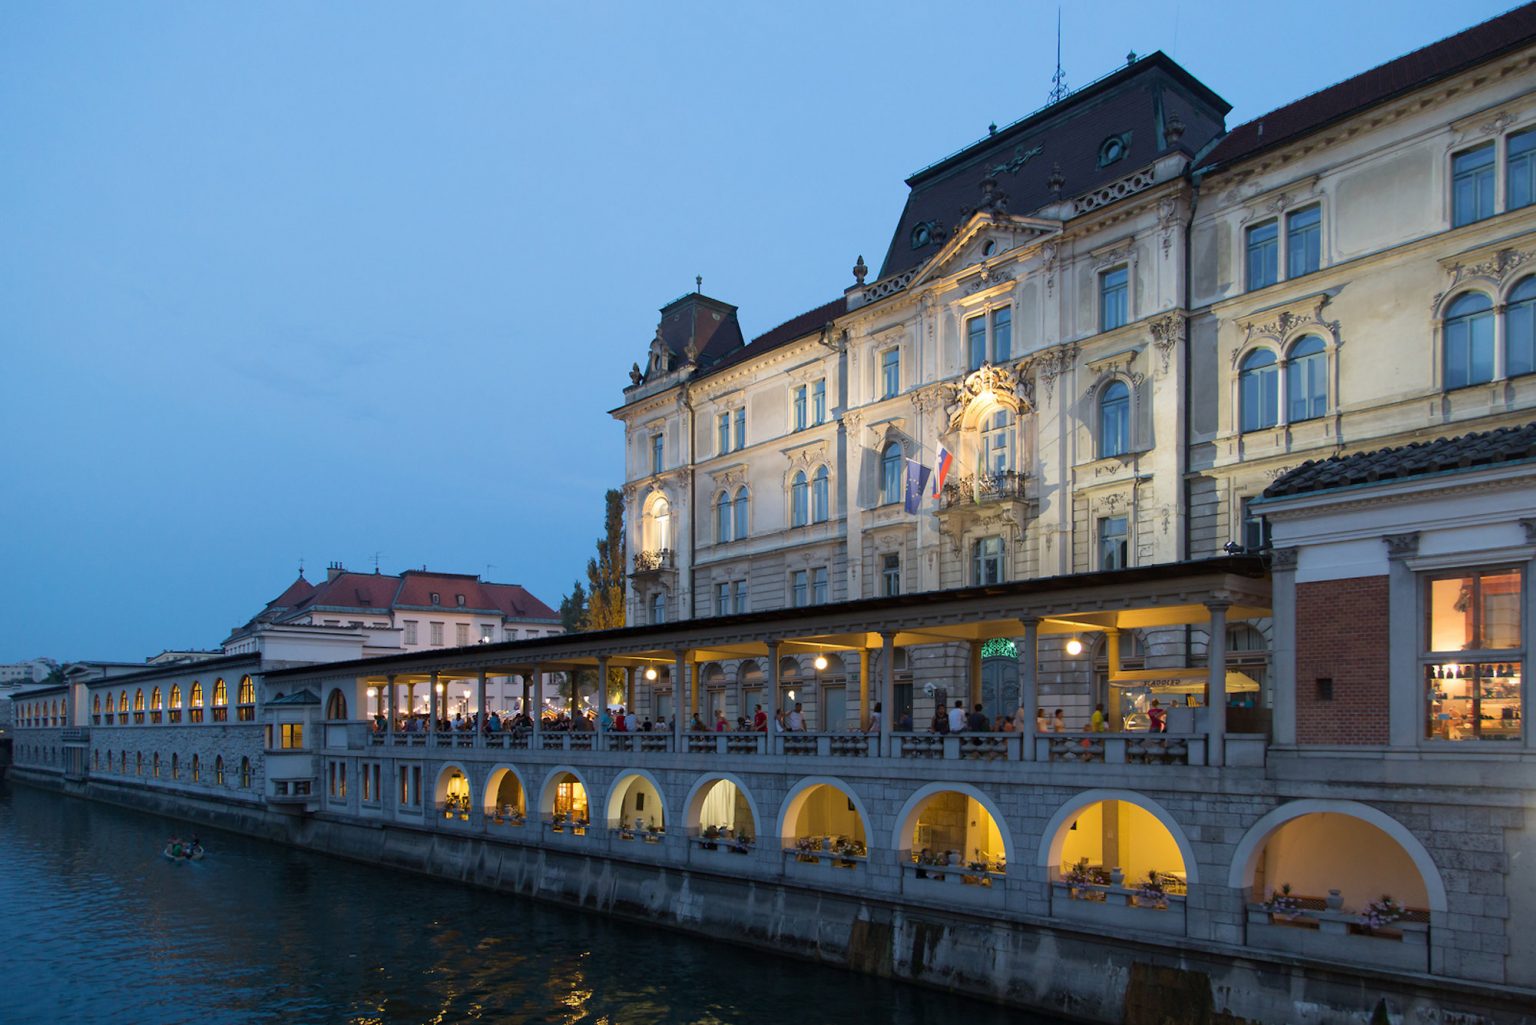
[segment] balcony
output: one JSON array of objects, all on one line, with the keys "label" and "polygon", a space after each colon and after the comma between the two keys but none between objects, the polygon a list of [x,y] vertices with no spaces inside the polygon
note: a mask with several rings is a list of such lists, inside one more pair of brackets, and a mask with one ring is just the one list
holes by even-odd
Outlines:
[{"label": "balcony", "polygon": [[675,555],[671,549],[664,549],[638,551],[634,554],[632,576],[639,577],[673,571],[675,567]]},{"label": "balcony", "polygon": [[1030,486],[1032,475],[1015,471],[1008,471],[996,474],[979,473],[951,480],[945,484],[940,497],[940,510],[948,510],[956,507],[980,505],[1004,501],[1034,501]]}]

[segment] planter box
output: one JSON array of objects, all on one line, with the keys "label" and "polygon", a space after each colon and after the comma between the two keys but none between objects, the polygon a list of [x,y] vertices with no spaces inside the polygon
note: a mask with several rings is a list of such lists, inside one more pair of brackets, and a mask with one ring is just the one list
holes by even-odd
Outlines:
[{"label": "planter box", "polygon": [[1163,935],[1186,935],[1185,903],[1179,896],[1169,896],[1167,909],[1141,908],[1130,902],[1131,892],[1108,893],[1106,902],[1072,899],[1067,884],[1058,882],[1051,885],[1051,915],[1056,919],[1093,926],[1108,927],[1127,932],[1148,932]]},{"label": "planter box", "polygon": [[1391,930],[1377,935],[1365,935],[1344,930],[1336,931],[1309,927],[1302,917],[1290,923],[1270,921],[1267,913],[1250,909],[1247,931],[1247,942],[1250,947],[1283,952],[1330,962],[1339,962],[1423,973],[1429,970],[1428,926],[1422,923],[1395,923]]}]

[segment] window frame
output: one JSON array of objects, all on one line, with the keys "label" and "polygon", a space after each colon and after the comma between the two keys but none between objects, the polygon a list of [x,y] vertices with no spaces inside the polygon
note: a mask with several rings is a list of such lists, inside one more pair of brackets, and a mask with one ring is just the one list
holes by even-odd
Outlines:
[{"label": "window frame", "polygon": [[989,535],[974,539],[971,573],[972,586],[991,586],[1006,581],[1005,546],[1001,535]]},{"label": "window frame", "polygon": [[824,464],[817,468],[811,477],[810,508],[810,523],[825,523],[830,519],[830,473],[828,467]]},{"label": "window frame", "polygon": [[898,396],[901,390],[901,362],[899,346],[894,345],[881,350],[879,363],[880,375],[880,400],[889,399]]},{"label": "window frame", "polygon": [[[1239,433],[1245,434],[1280,427],[1279,375],[1280,359],[1275,350],[1266,346],[1256,346],[1243,356],[1238,365],[1238,404],[1237,421]],[[1268,419],[1263,418],[1266,411],[1262,406],[1250,419],[1249,380],[1257,382],[1256,387],[1263,388],[1266,394],[1259,397],[1269,399]],[[1266,358],[1267,362],[1254,364],[1254,360]]]},{"label": "window frame", "polygon": [[826,379],[822,376],[811,383],[810,416],[810,426],[820,426],[826,422],[827,409],[826,400]]},{"label": "window frame", "polygon": [[[1133,322],[1130,289],[1130,262],[1125,262],[1103,269],[1098,276],[1099,329],[1101,333],[1117,329]],[[1118,274],[1123,275],[1123,281],[1117,286],[1110,286],[1111,277]],[[1111,311],[1118,313],[1119,319],[1111,323]],[[1112,306],[1110,300],[1113,295],[1118,301]]]},{"label": "window frame", "polygon": [[[1095,570],[1100,571],[1113,571],[1126,568],[1130,565],[1130,516],[1122,513],[1097,517],[1095,531],[1096,547]],[[1118,533],[1111,533],[1110,528],[1118,523],[1119,527]],[[1118,550],[1111,552],[1110,544],[1118,545]]]},{"label": "window frame", "polygon": [[802,383],[791,387],[791,415],[792,431],[802,431],[808,428],[809,424],[808,415],[808,385]]},{"label": "window frame", "polygon": [[889,597],[898,596],[901,592],[901,561],[899,553],[883,553],[881,570],[882,590],[882,596]]},{"label": "window frame", "polygon": [[899,442],[889,441],[882,447],[878,464],[880,472],[880,505],[889,505],[904,501],[903,465],[905,454]]},{"label": "window frame", "polygon": [[[1268,287],[1283,280],[1280,251],[1280,226],[1278,217],[1271,217],[1246,227],[1244,233],[1244,278],[1247,292]],[[1262,254],[1268,249],[1267,269],[1272,269],[1272,276],[1267,280],[1259,280],[1255,272],[1255,254]],[[1258,232],[1269,232],[1269,237],[1256,243],[1255,238]]]},{"label": "window frame", "polygon": [[[1125,380],[1116,377],[1105,383],[1099,392],[1098,413],[1098,458],[1103,459],[1123,456],[1133,451],[1132,410],[1132,389]],[[1112,407],[1117,410],[1117,429],[1113,430],[1108,416]],[[1121,394],[1111,396],[1117,388]]]},{"label": "window frame", "polygon": [[[1450,153],[1450,222],[1453,229],[1485,220],[1499,213],[1496,181],[1499,162],[1498,140],[1490,140]],[[1460,202],[1461,187],[1469,182],[1475,186],[1475,208],[1464,215]],[[1487,160],[1461,170],[1457,168],[1458,161],[1483,153],[1487,153]]]},{"label": "window frame", "polygon": [[798,469],[792,476],[789,489],[790,527],[802,527],[808,525],[810,508],[809,493],[809,479],[804,469]]},{"label": "window frame", "polygon": [[[1467,289],[1450,298],[1440,318],[1441,344],[1440,349],[1442,391],[1450,391],[1489,383],[1497,379],[1498,327],[1498,304],[1493,297],[1480,290]],[[1453,342],[1453,332],[1459,334],[1464,329],[1467,335],[1465,340],[1466,354],[1467,379],[1453,379],[1451,372],[1451,346]],[[1475,353],[1479,340],[1474,334],[1474,321],[1479,325],[1486,324],[1489,372],[1487,378],[1476,378],[1472,372],[1475,365]],[[1468,300],[1482,299],[1484,307],[1455,314],[1455,308]]]},{"label": "window frame", "polygon": [[[1526,676],[1530,638],[1527,634],[1528,563],[1514,562],[1438,569],[1417,573],[1419,690],[1422,724],[1419,733],[1420,743],[1432,747],[1446,744],[1488,746],[1498,750],[1525,747]],[[1481,643],[1487,638],[1478,621],[1488,606],[1478,599],[1483,579],[1512,573],[1518,582],[1515,591],[1517,601],[1512,621],[1516,634],[1514,647],[1496,648],[1490,647],[1439,649],[1433,647],[1434,614],[1432,589],[1437,581],[1471,580],[1474,586],[1468,604],[1473,613],[1473,629]],[[1480,669],[1485,665],[1504,668],[1504,680],[1517,676],[1521,682],[1511,698],[1517,703],[1519,728],[1515,734],[1502,737],[1484,737],[1482,703],[1487,700],[1510,701],[1511,696],[1491,697],[1482,692]],[[1450,722],[1450,714],[1440,715],[1435,712],[1436,701],[1451,701],[1442,685],[1453,677],[1439,677],[1437,671],[1452,667],[1473,670],[1470,679],[1461,671],[1453,678],[1470,682],[1466,701],[1471,711],[1472,735],[1465,737],[1436,736],[1434,725],[1441,721]]]}]

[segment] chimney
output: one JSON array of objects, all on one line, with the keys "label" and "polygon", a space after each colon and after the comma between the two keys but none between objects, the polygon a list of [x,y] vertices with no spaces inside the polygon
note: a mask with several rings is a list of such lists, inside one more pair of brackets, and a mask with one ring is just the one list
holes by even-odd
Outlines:
[{"label": "chimney", "polygon": [[345,571],[342,563],[338,561],[330,563],[327,568],[327,582],[333,581]]}]

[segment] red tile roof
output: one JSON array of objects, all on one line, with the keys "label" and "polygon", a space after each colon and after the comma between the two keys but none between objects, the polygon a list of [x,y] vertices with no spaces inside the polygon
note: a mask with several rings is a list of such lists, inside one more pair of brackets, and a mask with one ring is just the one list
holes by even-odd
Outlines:
[{"label": "red tile roof", "polygon": [[705,373],[711,373],[739,363],[820,331],[825,326],[847,312],[846,298],[839,297],[797,316],[758,336],[745,346],[733,352],[714,365],[707,368]]},{"label": "red tile roof", "polygon": [[281,594],[266,605],[268,609],[290,608],[298,604],[310,596],[316,588],[303,577],[302,571],[298,578]]},{"label": "red tile roof", "polygon": [[1298,138],[1364,110],[1493,59],[1502,54],[1536,42],[1536,3],[1528,4],[1309,95],[1232,129],[1199,164],[1202,169],[1218,168]]},{"label": "red tile roof", "polygon": [[[520,585],[483,582],[475,575],[440,573],[415,570],[397,576],[374,573],[341,572],[309,590],[303,597],[286,606],[269,604],[268,608],[287,607],[289,616],[306,614],[322,608],[386,614],[396,608],[426,608],[461,609],[473,612],[492,612],[512,618],[558,620],[558,614]],[[438,603],[431,601],[434,593],[438,595]],[[296,589],[291,585],[285,596]],[[457,598],[464,595],[462,607]]]}]

